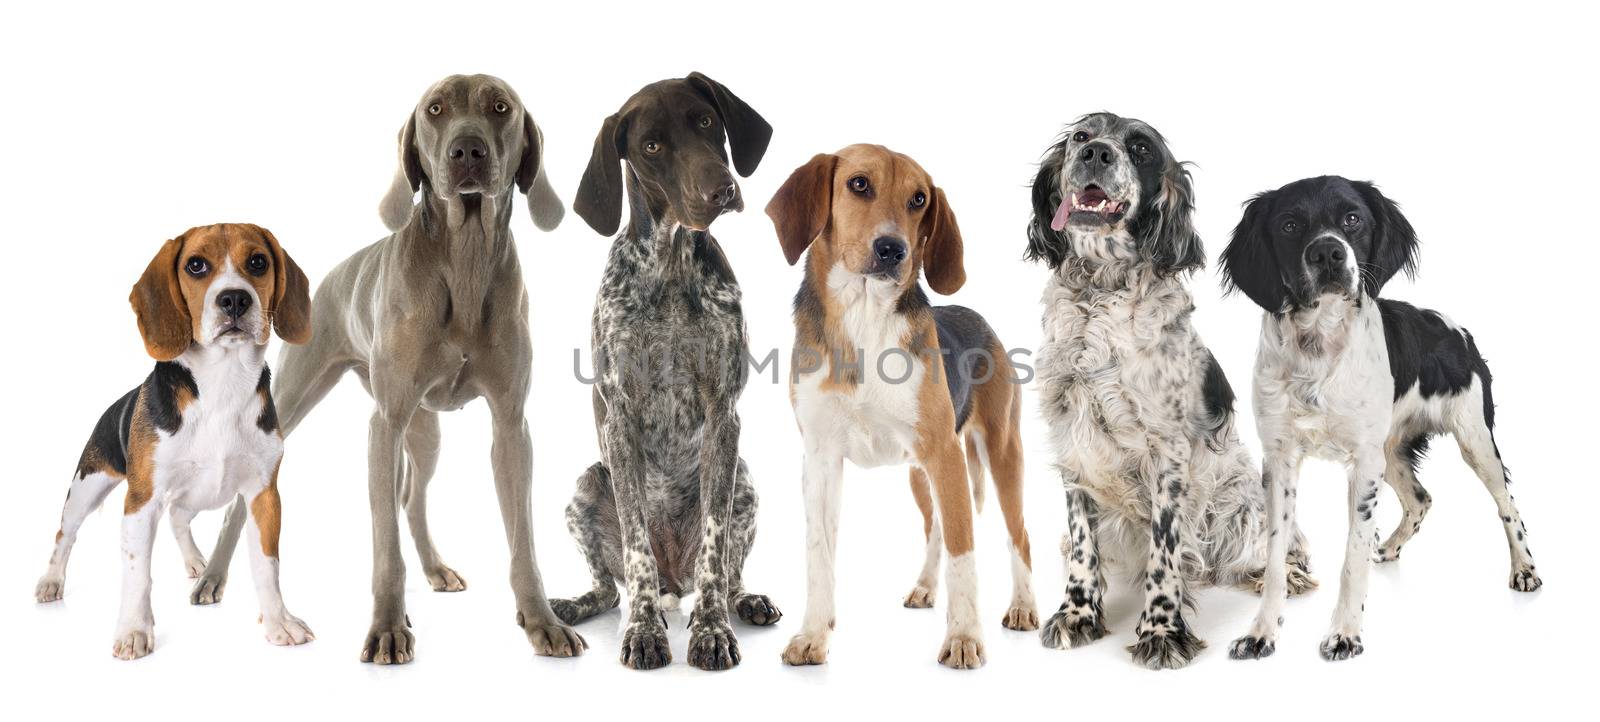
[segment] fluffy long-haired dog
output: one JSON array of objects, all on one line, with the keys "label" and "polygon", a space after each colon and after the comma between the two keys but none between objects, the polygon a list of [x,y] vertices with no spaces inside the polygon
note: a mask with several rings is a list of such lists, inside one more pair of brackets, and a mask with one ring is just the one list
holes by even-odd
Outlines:
[{"label": "fluffy long-haired dog", "polygon": [[1009,535],[1013,564],[1013,598],[1002,623],[1009,628],[1029,631],[1039,626],[1031,585],[1031,551],[1023,519],[1019,388],[1005,348],[980,314],[959,306],[932,307],[919,281],[920,270],[937,293],[954,294],[965,282],[961,235],[946,195],[913,159],[880,146],[852,145],[835,154],[819,154],[793,172],[766,207],[791,265],[807,254],[805,279],[795,299],[796,345],[791,397],[805,444],[803,482],[807,516],[808,600],[803,627],[782,655],[789,665],[824,663],[834,620],[834,568],[844,459],[863,467],[910,462],[911,489],[923,514],[927,554],[921,575],[905,603],[909,607],[931,607],[942,546],[948,553],[948,628],[938,661],[954,668],[975,668],[985,661],[977,610],[972,500],[982,501],[984,466],[992,473]]},{"label": "fluffy long-haired dog", "polygon": [[[1053,271],[1043,295],[1043,339],[1037,362],[1042,413],[1049,424],[1054,463],[1066,491],[1067,529],[1062,543],[1067,581],[1064,603],[1041,631],[1044,646],[1064,649],[1086,644],[1107,634],[1102,609],[1105,561],[1117,559],[1142,570],[1144,605],[1130,651],[1136,661],[1154,669],[1182,667],[1204,647],[1185,622],[1189,583],[1257,584],[1266,565],[1263,493],[1257,469],[1234,431],[1233,393],[1219,365],[1191,326],[1192,298],[1182,284],[1185,274],[1204,265],[1203,247],[1191,223],[1192,191],[1188,172],[1148,123],[1098,112],[1078,119],[1046,154],[1033,185],[1028,257],[1046,262]],[[1301,539],[1297,532],[1287,553],[1292,571],[1277,574],[1299,590],[1313,585]]]},{"label": "fluffy long-haired dog", "polygon": [[282,513],[276,478],[284,444],[269,386],[265,350],[273,330],[287,343],[304,344],[311,335],[308,280],[270,232],[249,224],[222,224],[192,229],[164,243],[129,295],[147,351],[157,362],[146,380],[104,411],[82,453],[69,490],[50,562],[35,591],[39,603],[61,599],[67,562],[82,522],[119,484],[127,483],[121,539],[124,556],[122,601],[112,652],[125,661],[151,654],[155,642],[150,569],[155,528],[166,511],[191,576],[199,574],[206,564],[190,533],[190,522],[198,511],[217,508],[240,496],[247,500],[251,564],[266,638],[275,645],[301,644],[314,638],[308,627],[285,608],[279,586],[279,536]]},{"label": "fluffy long-haired dog", "polygon": [[1377,296],[1394,274],[1413,270],[1418,240],[1397,205],[1371,184],[1327,176],[1297,181],[1251,199],[1221,259],[1228,283],[1265,309],[1254,377],[1254,406],[1263,447],[1272,547],[1261,608],[1249,634],[1234,642],[1229,655],[1245,660],[1272,655],[1281,623],[1284,591],[1281,570],[1287,532],[1294,520],[1298,469],[1305,456],[1319,456],[1349,464],[1350,525],[1338,604],[1320,653],[1331,661],[1361,654],[1361,623],[1376,535],[1374,512],[1380,479],[1394,488],[1405,512],[1397,530],[1375,551],[1378,562],[1397,559],[1402,545],[1417,531],[1431,501],[1415,474],[1431,436],[1450,432],[1496,502],[1510,548],[1512,589],[1531,592],[1541,586],[1528,546],[1526,531],[1507,487],[1508,477],[1493,435],[1494,417],[1490,372],[1471,335],[1440,314]]}]

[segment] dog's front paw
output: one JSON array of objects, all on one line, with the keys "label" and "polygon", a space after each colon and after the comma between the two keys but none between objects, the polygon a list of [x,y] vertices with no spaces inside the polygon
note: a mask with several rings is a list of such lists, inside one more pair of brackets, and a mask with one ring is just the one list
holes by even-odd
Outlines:
[{"label": "dog's front paw", "polygon": [[936,594],[934,590],[919,584],[907,595],[902,605],[907,608],[930,608],[934,605]]},{"label": "dog's front paw", "polygon": [[1134,661],[1152,670],[1177,669],[1186,666],[1207,644],[1194,635],[1185,627],[1141,632],[1137,641],[1127,647]]},{"label": "dog's front paw", "polygon": [[1088,610],[1070,609],[1063,609],[1054,614],[1045,624],[1040,634],[1042,646],[1053,649],[1070,649],[1088,644],[1105,636],[1108,631],[1103,622],[1101,615]]},{"label": "dog's front paw", "polygon": [[756,626],[768,626],[774,624],[782,618],[782,613],[767,596],[756,594],[744,594],[738,598],[734,605],[736,614],[743,622]]},{"label": "dog's front paw", "polygon": [[39,579],[36,585],[35,598],[38,603],[47,603],[62,599],[64,590],[64,577],[50,574],[46,574]]},{"label": "dog's front paw", "polygon": [[409,628],[410,624],[408,617],[401,620],[389,622],[375,620],[366,637],[360,657],[361,661],[380,665],[407,664],[415,658],[415,639]]},{"label": "dog's front paw", "polygon": [[785,663],[792,666],[811,665],[818,665],[826,663],[828,652],[828,640],[826,635],[815,635],[802,633],[793,637],[782,654],[782,658]]},{"label": "dog's front paw", "polygon": [[222,599],[227,579],[226,575],[202,574],[191,590],[190,603],[194,605],[209,605],[219,603]]},{"label": "dog's front paw", "polygon": [[528,616],[519,611],[516,618],[518,626],[524,630],[537,655],[556,657],[569,657],[580,656],[588,647],[586,640],[568,625],[559,622],[555,619],[535,619],[530,622]]},{"label": "dog's front paw", "polygon": [[152,624],[121,629],[114,637],[112,652],[113,656],[123,660],[134,660],[145,656],[151,653],[154,647],[154,634]]},{"label": "dog's front paw", "polygon": [[432,568],[424,570],[425,576],[434,592],[457,592],[464,591],[467,587],[465,580],[456,571],[441,563]]},{"label": "dog's front paw", "polygon": [[651,670],[666,666],[671,662],[671,651],[665,629],[659,621],[631,622],[624,634],[620,659],[622,664],[635,670]]},{"label": "dog's front paw", "polygon": [[1017,631],[1032,631],[1039,629],[1039,620],[1037,612],[1031,605],[1014,604],[1006,613],[1002,620],[1002,627]]},{"label": "dog's front paw", "polygon": [[1511,577],[1510,586],[1513,590],[1521,592],[1533,592],[1542,587],[1542,580],[1537,574],[1534,567],[1530,565],[1515,569]]},{"label": "dog's front paw", "polygon": [[1264,636],[1248,635],[1237,639],[1232,642],[1229,651],[1229,658],[1236,660],[1249,660],[1262,659],[1272,655],[1275,651],[1275,640]]},{"label": "dog's front paw", "polygon": [[314,640],[315,636],[306,624],[301,620],[285,612],[280,616],[269,618],[263,618],[262,622],[266,638],[269,643],[281,646],[300,645]]},{"label": "dog's front paw", "polygon": [[687,660],[690,665],[703,670],[712,671],[726,670],[738,665],[741,659],[737,640],[731,627],[726,620],[721,619],[702,622],[696,619],[690,623],[691,632],[688,644]]},{"label": "dog's front paw", "polygon": [[1321,642],[1319,650],[1324,659],[1330,661],[1337,661],[1352,658],[1361,654],[1364,650],[1360,636],[1335,633],[1330,635]]},{"label": "dog's front paw", "polygon": [[198,579],[204,574],[207,564],[206,560],[200,556],[196,556],[185,559],[184,564],[187,578],[192,579]]},{"label": "dog's front paw", "polygon": [[959,634],[954,633],[947,635],[941,646],[938,661],[942,664],[953,669],[975,669],[984,665],[986,661],[985,649],[982,639],[976,635]]}]

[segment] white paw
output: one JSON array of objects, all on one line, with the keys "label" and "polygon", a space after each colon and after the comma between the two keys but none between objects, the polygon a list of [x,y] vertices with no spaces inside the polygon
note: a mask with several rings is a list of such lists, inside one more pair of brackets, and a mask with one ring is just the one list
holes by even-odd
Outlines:
[{"label": "white paw", "polygon": [[185,560],[185,568],[188,579],[199,579],[205,571],[207,564],[206,560],[202,557],[196,556],[196,557]]},{"label": "white paw", "polygon": [[300,645],[314,640],[315,636],[306,624],[301,620],[285,612],[280,616],[272,618],[264,618],[262,622],[266,639],[272,644],[281,646]]},{"label": "white paw", "polygon": [[63,597],[64,583],[64,577],[47,574],[40,578],[36,586],[35,596],[38,603],[46,603],[59,600]]},{"label": "white paw", "polygon": [[112,653],[116,657],[123,660],[134,660],[150,654],[154,647],[154,640],[153,625],[127,629],[118,632],[114,637]]},{"label": "white paw", "polygon": [[824,664],[827,660],[828,650],[828,639],[826,634],[811,634],[801,633],[791,639],[782,655],[783,661],[787,664],[793,666]]}]

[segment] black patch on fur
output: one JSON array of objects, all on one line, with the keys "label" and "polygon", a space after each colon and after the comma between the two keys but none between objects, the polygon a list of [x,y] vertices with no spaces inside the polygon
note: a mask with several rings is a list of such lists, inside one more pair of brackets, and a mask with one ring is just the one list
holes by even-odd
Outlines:
[{"label": "black patch on fur", "polygon": [[192,398],[198,399],[199,391],[195,380],[187,368],[175,362],[158,362],[144,385],[143,404],[147,416],[156,427],[170,434],[178,431],[182,423],[181,412],[177,402],[177,393],[180,388],[187,390]]},{"label": "black patch on fur", "polygon": [[119,475],[126,475],[126,442],[141,387],[136,387],[125,394],[107,408],[98,421],[80,457],[76,475],[80,478],[102,470],[94,461],[99,460]]},{"label": "black patch on fur", "polygon": [[256,390],[263,400],[263,406],[257,420],[257,425],[261,430],[270,434],[278,430],[278,420],[273,399],[270,392],[271,376],[269,368],[264,364]]},{"label": "black patch on fur", "polygon": [[[932,308],[940,350],[945,362],[947,385],[955,412],[956,430],[962,429],[971,412],[974,383],[993,382],[1005,383],[1005,379],[999,379],[999,359],[994,358],[991,349],[998,345],[993,331],[980,315],[968,308],[953,305]],[[926,298],[919,290],[918,294],[926,304]],[[906,303],[904,295],[900,303]]]},{"label": "black patch on fur", "polygon": [[1390,365],[1395,384],[1394,396],[1397,400],[1415,386],[1424,399],[1460,393],[1471,384],[1474,376],[1478,376],[1484,392],[1486,424],[1493,429],[1493,410],[1489,370],[1470,335],[1463,330],[1451,327],[1439,314],[1399,301],[1379,298],[1379,309],[1383,320]]},{"label": "black patch on fur", "polygon": [[1213,354],[1207,350],[1205,360],[1205,370],[1202,391],[1207,413],[1212,420],[1220,423],[1230,418],[1234,411],[1236,396],[1219,364]]}]

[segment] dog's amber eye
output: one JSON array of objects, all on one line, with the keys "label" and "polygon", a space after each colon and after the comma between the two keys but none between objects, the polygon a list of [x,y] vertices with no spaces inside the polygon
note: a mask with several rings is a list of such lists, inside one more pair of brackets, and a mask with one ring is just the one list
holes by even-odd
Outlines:
[{"label": "dog's amber eye", "polygon": [[703,129],[707,129],[712,128],[713,120],[711,116],[708,115],[703,117],[699,120],[699,127]]},{"label": "dog's amber eye", "polygon": [[648,141],[643,144],[643,149],[646,154],[654,155],[660,152],[661,148],[660,144],[655,141]]},{"label": "dog's amber eye", "polygon": [[870,190],[870,184],[866,178],[858,175],[853,177],[848,180],[847,184],[851,191],[860,194],[867,194]]},{"label": "dog's amber eye", "polygon": [[1282,227],[1283,232],[1287,234],[1293,234],[1299,231],[1300,226],[1297,221],[1291,220],[1287,220],[1283,222]]},{"label": "dog's amber eye", "polygon": [[443,109],[441,104],[435,103],[429,106],[428,110],[429,114],[435,116],[440,115]]},{"label": "dog's amber eye", "polygon": [[509,105],[503,101],[497,101],[494,105],[494,112],[503,114],[509,111]]},{"label": "dog's amber eye", "polygon": [[249,257],[246,262],[246,269],[253,275],[259,276],[265,273],[268,269],[269,264],[265,254],[257,253]]},{"label": "dog's amber eye", "polygon": [[1073,134],[1072,139],[1075,142],[1086,142],[1089,138],[1088,132],[1083,131],[1078,131]]},{"label": "dog's amber eye", "polygon": [[921,191],[917,191],[913,196],[909,204],[910,208],[915,209],[919,209],[925,206],[927,201],[927,197],[925,193]]},{"label": "dog's amber eye", "polygon": [[1355,227],[1361,223],[1361,219],[1359,215],[1353,212],[1350,212],[1344,217],[1343,222],[1346,227]]},{"label": "dog's amber eye", "polygon": [[202,258],[197,256],[189,258],[185,265],[185,271],[193,277],[198,278],[203,277],[210,269],[208,262]]}]

